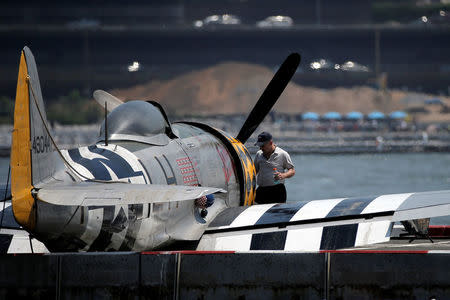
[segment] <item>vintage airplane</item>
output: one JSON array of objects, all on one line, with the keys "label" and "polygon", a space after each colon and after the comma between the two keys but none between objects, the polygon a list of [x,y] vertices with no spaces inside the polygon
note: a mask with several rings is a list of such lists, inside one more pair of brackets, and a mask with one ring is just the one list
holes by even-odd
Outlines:
[{"label": "vintage airplane", "polygon": [[20,245],[29,244],[28,249],[42,251],[94,251],[174,249],[221,250],[289,250],[314,251],[326,249],[337,249],[388,241],[393,222],[446,215],[450,215],[450,191],[388,195],[374,197],[333,199],[291,203],[293,195],[287,204],[254,205],[256,169],[244,144],[275,103],[295,72],[300,60],[299,54],[291,54],[281,66],[265,90],[236,137],[204,124],[188,122],[170,123],[161,105],[153,101],[122,101],[103,91],[95,91],[94,98],[109,112],[101,127],[98,141],[95,145],[62,151],[54,141],[48,127],[35,60],[29,48],[25,47],[20,58],[11,152],[11,184],[12,200],[0,212],[10,224],[2,229],[4,252],[20,252]]}]

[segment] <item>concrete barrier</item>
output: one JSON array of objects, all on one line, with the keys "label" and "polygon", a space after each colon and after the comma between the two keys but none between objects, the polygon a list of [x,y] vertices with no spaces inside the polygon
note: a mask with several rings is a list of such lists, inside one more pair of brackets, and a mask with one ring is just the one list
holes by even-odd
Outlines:
[{"label": "concrete barrier", "polygon": [[26,299],[30,298],[41,299],[54,299],[57,288],[58,264],[58,259],[56,256],[38,255],[0,255],[0,299]]},{"label": "concrete barrier", "polygon": [[117,253],[103,253],[105,254],[93,253],[59,254],[54,254],[59,260],[58,294],[56,298],[67,299],[109,299],[114,297],[123,298],[128,298],[128,295],[138,295],[140,284],[140,254],[131,252],[119,252]]},{"label": "concrete barrier", "polygon": [[331,253],[330,268],[330,299],[434,299],[449,299],[450,291],[450,278],[448,268],[450,260],[450,254],[390,253]]},{"label": "concrete barrier", "polygon": [[450,260],[450,253],[273,253],[166,253],[141,253],[124,252],[120,253],[99,253],[32,255],[0,255],[0,299],[30,298],[35,299],[245,299],[433,299],[447,299],[450,294],[450,277],[447,270]]},{"label": "concrete barrier", "polygon": [[324,263],[324,254],[318,253],[307,253],[303,254],[285,253],[274,254],[270,253],[238,253],[230,254],[181,255],[179,299],[307,299],[321,299],[323,294],[323,279],[325,274]]},{"label": "concrete barrier", "polygon": [[174,299],[176,284],[176,275],[177,267],[176,254],[157,254],[147,255],[143,254],[141,257],[141,295],[146,299]]}]

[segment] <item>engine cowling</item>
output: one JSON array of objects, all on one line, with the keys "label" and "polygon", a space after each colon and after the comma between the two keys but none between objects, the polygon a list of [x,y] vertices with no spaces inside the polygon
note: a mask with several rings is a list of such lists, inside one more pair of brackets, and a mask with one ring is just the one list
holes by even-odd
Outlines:
[{"label": "engine cowling", "polygon": [[182,122],[201,128],[221,140],[231,155],[236,168],[238,178],[240,186],[240,205],[242,206],[253,205],[255,200],[256,192],[256,171],[253,160],[246,147],[238,140],[222,130],[217,129],[205,124],[193,122]]}]

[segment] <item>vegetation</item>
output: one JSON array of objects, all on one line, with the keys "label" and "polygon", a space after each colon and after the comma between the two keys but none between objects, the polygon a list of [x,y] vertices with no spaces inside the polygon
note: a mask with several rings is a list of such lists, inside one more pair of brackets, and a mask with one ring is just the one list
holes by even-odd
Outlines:
[{"label": "vegetation", "polygon": [[[91,99],[87,98],[81,96],[79,90],[73,90],[68,95],[59,97],[53,101],[46,101],[46,108],[48,120],[51,122],[57,122],[61,124],[85,124],[96,123],[103,117],[103,113],[96,102]],[[14,100],[4,96],[0,96],[0,124],[13,124],[14,106]]]},{"label": "vegetation", "polygon": [[81,96],[79,90],[73,90],[66,96],[59,97],[56,101],[52,101],[50,105],[48,106],[47,111],[48,120],[57,122],[63,124],[85,124],[98,122],[102,118],[102,113],[97,103],[96,102]]},{"label": "vegetation", "polygon": [[0,124],[12,124],[13,120],[14,103],[12,99],[8,98],[9,97],[0,96]]}]

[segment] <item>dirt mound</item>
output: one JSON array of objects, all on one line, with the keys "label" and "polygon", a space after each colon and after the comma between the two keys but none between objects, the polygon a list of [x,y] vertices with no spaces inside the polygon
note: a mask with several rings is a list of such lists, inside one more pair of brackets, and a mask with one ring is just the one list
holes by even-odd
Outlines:
[{"label": "dirt mound", "polygon": [[[233,62],[219,64],[205,69],[184,74],[167,81],[153,81],[126,89],[114,90],[110,92],[123,100],[136,99],[144,99],[155,100],[161,103],[169,113],[179,115],[194,114],[198,115],[213,114],[248,113],[254,105],[275,72],[263,66]],[[353,111],[360,111],[365,114],[375,110],[390,112],[396,110],[408,108],[408,104],[400,100],[407,96],[407,92],[392,90],[386,95],[370,87],[339,88],[327,90],[300,86],[291,82],[282,95],[274,108],[277,112],[296,113],[311,111],[322,113],[329,111],[336,111],[344,114]],[[440,97],[446,104],[450,106],[450,99]],[[430,95],[423,95],[424,98],[434,97]]]}]

